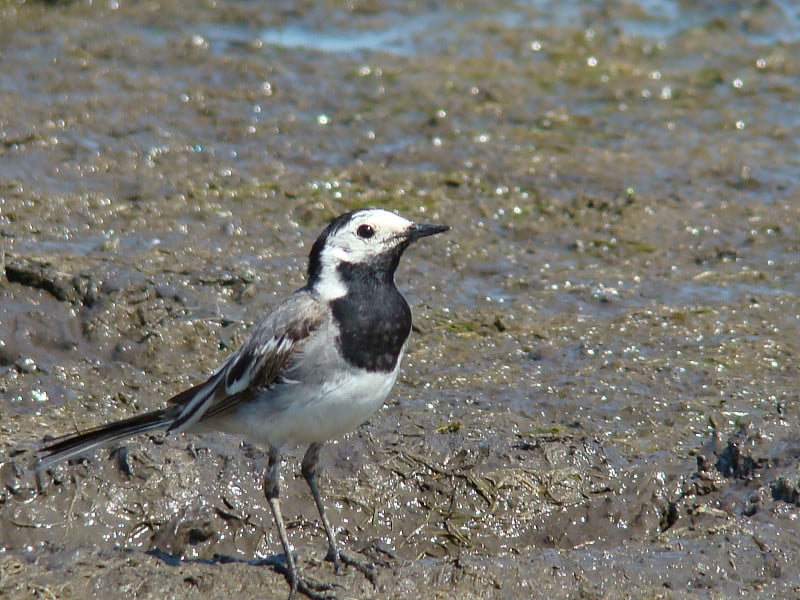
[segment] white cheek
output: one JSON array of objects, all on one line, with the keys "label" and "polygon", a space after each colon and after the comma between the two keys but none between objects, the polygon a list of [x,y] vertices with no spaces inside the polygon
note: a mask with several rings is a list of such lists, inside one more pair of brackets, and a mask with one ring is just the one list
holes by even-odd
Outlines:
[{"label": "white cheek", "polygon": [[347,294],[347,289],[345,285],[342,281],[336,268],[337,264],[343,260],[347,255],[346,251],[340,248],[330,248],[325,250],[320,258],[323,266],[322,272],[319,280],[316,284],[316,290],[324,300],[329,301],[343,296]]},{"label": "white cheek", "polygon": [[344,262],[348,261],[349,257],[349,252],[344,248],[340,247],[336,247],[325,253],[327,255],[331,258],[330,263],[333,267],[340,262]]}]

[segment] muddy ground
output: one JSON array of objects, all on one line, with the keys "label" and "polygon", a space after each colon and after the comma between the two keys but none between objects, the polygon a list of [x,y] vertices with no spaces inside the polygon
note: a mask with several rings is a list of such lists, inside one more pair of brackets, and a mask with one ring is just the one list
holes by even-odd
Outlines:
[{"label": "muddy ground", "polygon": [[420,3],[166,2],[0,2],[0,421],[0,596],[11,598],[285,598],[280,546],[261,488],[265,452],[226,436],[144,437],[52,470],[36,485],[21,469],[41,440],[161,406],[165,398],[204,378],[246,337],[248,326],[303,280],[307,251],[328,218],[353,207],[381,205],[420,221],[449,223],[453,231],[411,248],[398,271],[398,283],[414,308],[415,333],[389,404],[356,432],[327,446],[322,483],[342,544],[381,566],[376,587],[353,568],[337,575],[323,559],[327,545],[293,451],[284,465],[284,511],[304,574],[332,584],[338,598],[794,598],[800,594],[800,430],[797,381],[800,345],[799,14],[791,3],[551,3]]}]

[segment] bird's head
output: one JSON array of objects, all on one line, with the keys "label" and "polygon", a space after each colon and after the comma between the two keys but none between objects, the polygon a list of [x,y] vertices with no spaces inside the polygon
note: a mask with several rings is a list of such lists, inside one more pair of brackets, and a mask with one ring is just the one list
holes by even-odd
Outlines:
[{"label": "bird's head", "polygon": [[308,270],[309,284],[315,287],[329,300],[346,293],[340,275],[342,269],[353,267],[377,277],[391,280],[404,250],[417,239],[449,230],[450,226],[416,224],[394,213],[380,209],[362,209],[343,214],[331,221],[315,242],[310,253]]}]

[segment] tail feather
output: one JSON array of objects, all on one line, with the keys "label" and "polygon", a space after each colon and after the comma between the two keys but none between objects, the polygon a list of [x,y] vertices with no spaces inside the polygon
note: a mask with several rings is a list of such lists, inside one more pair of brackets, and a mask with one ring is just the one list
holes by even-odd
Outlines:
[{"label": "tail feather", "polygon": [[144,432],[165,428],[171,424],[175,417],[175,409],[167,408],[146,413],[98,427],[73,436],[66,436],[43,448],[37,452],[36,471],[46,469],[59,462],[76,457],[91,451]]}]

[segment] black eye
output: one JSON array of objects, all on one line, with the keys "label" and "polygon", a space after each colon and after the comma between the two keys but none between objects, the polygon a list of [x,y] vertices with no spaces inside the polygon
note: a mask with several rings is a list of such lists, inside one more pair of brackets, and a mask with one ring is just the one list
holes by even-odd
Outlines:
[{"label": "black eye", "polygon": [[360,238],[365,239],[372,238],[375,232],[374,229],[371,225],[365,224],[361,224],[357,229],[357,234]]}]

